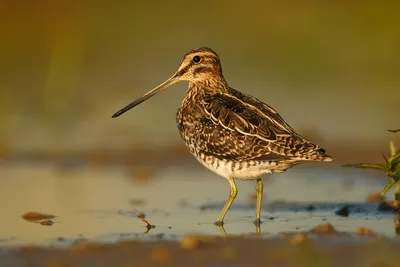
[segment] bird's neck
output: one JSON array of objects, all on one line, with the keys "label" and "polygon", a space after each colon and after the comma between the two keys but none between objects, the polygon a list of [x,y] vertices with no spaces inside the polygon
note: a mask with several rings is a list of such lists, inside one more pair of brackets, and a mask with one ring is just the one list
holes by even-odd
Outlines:
[{"label": "bird's neck", "polygon": [[229,88],[228,84],[227,83],[223,77],[219,77],[218,79],[208,79],[194,82],[189,82],[189,85],[187,90],[186,95],[203,95],[203,96],[207,95],[211,95],[216,93],[220,93],[227,92]]},{"label": "bird's neck", "polygon": [[181,108],[184,108],[189,105],[196,105],[201,102],[202,99],[208,96],[213,94],[226,92],[230,89],[223,77],[219,79],[206,80],[202,81],[190,82],[184,98],[181,104]]}]

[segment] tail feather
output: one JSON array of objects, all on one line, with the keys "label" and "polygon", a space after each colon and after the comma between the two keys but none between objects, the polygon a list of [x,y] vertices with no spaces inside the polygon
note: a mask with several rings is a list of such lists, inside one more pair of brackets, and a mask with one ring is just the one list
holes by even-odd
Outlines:
[{"label": "tail feather", "polygon": [[328,162],[333,160],[333,159],[330,155],[326,154],[324,149],[318,147],[317,149],[314,149],[310,151],[307,153],[303,153],[303,154],[298,156],[298,160],[313,161],[324,161]]}]

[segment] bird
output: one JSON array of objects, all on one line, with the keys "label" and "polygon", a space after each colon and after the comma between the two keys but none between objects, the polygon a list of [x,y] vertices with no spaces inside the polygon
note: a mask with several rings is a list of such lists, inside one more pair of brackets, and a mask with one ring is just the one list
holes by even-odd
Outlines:
[{"label": "bird", "polygon": [[116,118],[124,113],[174,84],[183,81],[188,82],[188,88],[179,108],[176,117],[177,128],[189,151],[200,163],[213,172],[227,179],[230,186],[230,194],[219,216],[215,222],[216,226],[223,226],[225,216],[238,193],[235,179],[246,180],[256,180],[256,214],[254,222],[258,227],[261,223],[261,207],[263,191],[263,178],[266,174],[283,172],[300,163],[308,161],[317,161],[326,162],[334,160],[324,149],[308,140],[295,131],[273,108],[255,97],[241,92],[230,87],[224,78],[220,59],[215,51],[207,47],[202,47],[190,51],[185,54],[177,71],[168,79],[115,113],[111,118]]}]

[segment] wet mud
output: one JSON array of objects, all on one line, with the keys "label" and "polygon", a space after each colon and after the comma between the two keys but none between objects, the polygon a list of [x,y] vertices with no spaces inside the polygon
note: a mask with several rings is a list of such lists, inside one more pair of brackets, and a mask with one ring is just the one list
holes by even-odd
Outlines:
[{"label": "wet mud", "polygon": [[219,214],[229,193],[228,182],[198,166],[187,166],[173,165],[158,171],[151,171],[152,178],[133,180],[129,173],[118,167],[112,167],[100,170],[86,167],[70,172],[61,172],[44,165],[33,164],[22,168],[18,165],[3,165],[0,169],[0,176],[10,178],[0,180],[0,193],[7,201],[1,201],[2,219],[0,223],[0,266],[144,266],[163,265],[186,266],[190,265],[243,266],[250,264],[268,266],[398,266],[400,246],[396,236],[400,234],[399,227],[398,202],[383,199],[374,194],[383,188],[387,180],[375,172],[360,170],[344,170],[337,165],[325,167],[307,166],[296,168],[286,173],[265,178],[264,201],[262,207],[262,224],[257,228],[253,223],[255,210],[254,189],[255,184],[250,181],[238,181],[239,194],[227,215],[224,227],[217,227],[213,223]]}]

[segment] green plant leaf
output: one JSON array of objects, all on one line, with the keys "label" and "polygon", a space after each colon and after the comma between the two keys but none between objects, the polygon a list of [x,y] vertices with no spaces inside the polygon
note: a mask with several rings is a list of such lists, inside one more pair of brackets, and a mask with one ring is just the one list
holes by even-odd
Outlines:
[{"label": "green plant leaf", "polygon": [[397,153],[397,149],[394,144],[392,140],[389,141],[390,154],[392,157]]},{"label": "green plant leaf", "polygon": [[382,155],[385,161],[387,167],[389,164],[389,163],[387,158],[382,152]]},{"label": "green plant leaf", "polygon": [[346,164],[341,166],[345,167],[362,168],[374,169],[386,171],[386,166],[381,164],[362,163],[361,163],[359,164]]},{"label": "green plant leaf", "polygon": [[391,188],[397,181],[393,179],[385,186],[385,187],[381,193],[382,198]]},{"label": "green plant leaf", "polygon": [[392,167],[393,165],[392,170],[395,170],[397,166],[398,164],[399,166],[400,160],[400,152],[397,152],[394,156],[392,156],[390,160]]},{"label": "green plant leaf", "polygon": [[395,199],[399,200],[398,199],[397,195],[398,196],[400,196],[400,183],[398,183],[396,184],[395,195]]},{"label": "green plant leaf", "polygon": [[396,174],[398,171],[400,163],[400,153],[398,153],[393,156],[389,158],[387,169],[386,171],[387,175],[392,176],[390,177],[396,176]]}]

